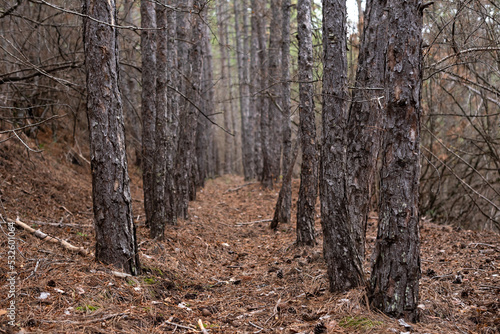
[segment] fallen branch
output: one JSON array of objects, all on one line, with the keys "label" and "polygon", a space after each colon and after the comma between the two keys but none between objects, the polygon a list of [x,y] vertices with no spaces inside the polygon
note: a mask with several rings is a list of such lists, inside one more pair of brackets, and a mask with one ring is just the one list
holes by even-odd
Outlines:
[{"label": "fallen branch", "polygon": [[181,328],[191,330],[195,330],[191,327],[184,326],[176,323],[175,323],[168,321],[164,321],[164,323],[169,325],[174,326]]},{"label": "fallen branch", "polygon": [[84,256],[89,256],[89,253],[82,247],[77,247],[71,244],[66,241],[55,238],[48,235],[44,233],[39,230],[36,230],[32,228],[28,225],[20,221],[19,217],[16,218],[15,224],[21,227],[34,235],[39,238],[46,241],[59,244],[65,248],[66,249],[70,251],[78,252],[80,254]]},{"label": "fallen branch", "polygon": [[259,182],[250,182],[245,184],[244,184],[235,188],[232,188],[225,191],[224,193],[233,192],[237,191],[249,185],[255,184]]},{"label": "fallen branch", "polygon": [[251,221],[252,222],[238,223],[234,225],[236,226],[250,225],[258,223],[270,222],[273,220],[271,219],[263,219],[265,220]]},{"label": "fallen branch", "polygon": [[28,220],[30,223],[38,225],[46,225],[60,227],[66,227],[85,228],[90,228],[93,226],[91,225],[85,225],[66,223],[62,223],[48,222],[36,221],[32,220]]},{"label": "fallen branch", "polygon": [[474,247],[479,246],[489,247],[493,248],[498,249],[499,247],[495,245],[483,243],[469,243],[468,245],[469,247],[472,246]]}]

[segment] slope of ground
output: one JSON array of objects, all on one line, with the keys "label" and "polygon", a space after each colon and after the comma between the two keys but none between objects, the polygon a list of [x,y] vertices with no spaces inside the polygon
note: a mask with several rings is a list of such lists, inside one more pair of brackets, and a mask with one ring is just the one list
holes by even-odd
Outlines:
[{"label": "slope of ground", "polygon": [[[294,223],[280,226],[276,233],[268,229],[268,222],[260,222],[272,217],[277,191],[265,191],[256,183],[245,184],[241,178],[228,176],[208,181],[206,187],[199,191],[197,200],[191,203],[189,219],[167,229],[166,240],[162,242],[150,240],[144,224],[140,176],[135,169],[131,168],[134,207],[144,273],[138,277],[118,277],[111,268],[95,262],[92,257],[73,253],[56,244],[46,242],[21,229],[15,231],[16,254],[15,277],[16,327],[8,324],[10,269],[7,262],[8,238],[7,222],[16,218],[48,234],[93,251],[91,184],[88,164],[78,151],[63,149],[55,144],[46,146],[43,154],[27,154],[22,146],[9,140],[0,146],[0,212],[3,218],[0,242],[0,279],[1,283],[0,333],[199,333],[198,320],[212,333],[500,333],[500,235],[485,232],[461,231],[423,221],[421,226],[422,244],[421,321],[408,330],[396,319],[391,319],[367,307],[365,292],[361,288],[344,294],[329,294],[320,234],[316,248],[299,248],[294,246],[295,234]],[[368,234],[368,250],[374,245],[376,216],[371,219]],[[294,199],[297,195],[299,181],[294,179]],[[319,217],[315,228],[320,231]],[[370,268],[367,254],[366,268]]]}]

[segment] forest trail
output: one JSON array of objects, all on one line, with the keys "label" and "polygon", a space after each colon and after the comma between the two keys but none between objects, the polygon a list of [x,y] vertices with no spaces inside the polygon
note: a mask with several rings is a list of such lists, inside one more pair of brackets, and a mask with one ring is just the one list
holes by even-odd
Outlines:
[{"label": "forest trail", "polygon": [[[57,245],[45,242],[20,229],[16,230],[17,250],[16,327],[12,328],[5,317],[8,301],[2,297],[0,332],[12,333],[195,333],[199,318],[210,333],[394,333],[409,332],[396,320],[367,309],[364,291],[359,289],[343,294],[329,294],[325,263],[322,258],[321,235],[318,245],[312,248],[298,248],[293,245],[295,238],[295,203],[292,209],[292,224],[280,225],[277,232],[270,231],[268,222],[254,222],[272,218],[278,190],[266,191],[257,183],[246,184],[241,177],[227,176],[207,181],[206,187],[198,192],[198,198],[190,204],[190,218],[167,230],[165,242],[152,241],[144,224],[140,175],[134,167],[130,167],[134,210],[144,273],[138,277],[116,277],[110,268],[97,263],[91,258],[72,253]],[[498,333],[500,329],[500,236],[489,232],[461,231],[427,222],[421,224],[422,245],[421,322],[412,326],[411,333]],[[74,150],[67,151],[56,145],[47,146],[44,154],[27,157],[22,146],[7,141],[0,152],[0,169],[2,212],[3,219],[19,219],[48,234],[93,251],[94,240],[91,206],[91,183],[88,165]],[[370,219],[367,248],[370,254],[375,238],[375,219]],[[6,257],[1,256],[0,274],[4,283],[9,271]],[[298,192],[299,180],[293,179],[294,204]],[[7,239],[2,232],[2,252],[7,250]],[[1,296],[7,296],[8,285],[2,285]],[[368,253],[364,271],[370,271]],[[321,232],[319,217],[316,222],[316,232]]]}]

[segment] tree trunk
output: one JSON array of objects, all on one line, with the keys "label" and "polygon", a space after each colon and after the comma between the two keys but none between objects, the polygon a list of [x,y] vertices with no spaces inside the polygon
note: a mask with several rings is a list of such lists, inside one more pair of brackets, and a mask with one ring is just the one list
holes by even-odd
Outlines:
[{"label": "tree trunk", "polygon": [[267,115],[261,115],[265,122],[262,128],[264,140],[262,144],[263,146],[263,171],[262,184],[267,188],[272,188],[274,183],[278,180],[280,173],[281,145],[281,121],[283,121],[281,99],[281,46],[282,37],[281,31],[278,27],[282,27],[282,8],[281,6],[282,0],[271,0],[271,8],[272,12],[271,25],[274,29],[269,38],[268,63],[268,86],[267,93],[269,100]]},{"label": "tree trunk", "polygon": [[[277,201],[275,207],[274,215],[270,225],[270,228],[276,231],[280,221],[280,217],[282,209],[285,196],[286,187],[281,187]],[[298,154],[299,142],[300,138],[297,138],[291,151],[291,159],[290,163],[292,166],[295,164]],[[293,171],[293,167],[288,169],[287,174],[283,176],[283,183],[291,184],[291,182]]]},{"label": "tree trunk", "polygon": [[[357,29],[358,35],[361,41],[362,35],[363,32],[362,32],[364,24],[363,19],[364,21],[364,18],[362,6],[362,0],[356,0],[358,12],[358,20]],[[365,8],[368,8],[368,4],[367,5],[366,3]]]},{"label": "tree trunk", "polygon": [[[248,54],[249,50],[248,43],[248,38],[247,15],[248,9],[247,0],[234,0],[234,4],[236,44],[237,59],[238,65],[239,90],[240,98],[241,124],[242,159],[244,176],[247,181],[255,177],[254,164],[254,137],[250,111],[249,69]],[[242,23],[242,28],[240,33],[240,10],[238,4],[241,1],[243,6]]]},{"label": "tree trunk", "polygon": [[369,294],[372,305],[385,313],[395,317],[403,316],[412,322],[418,319],[417,309],[419,288],[418,284],[420,276],[418,193],[420,166],[420,132],[422,55],[421,51],[422,31],[422,13],[419,7],[420,1],[415,0],[411,1],[387,0],[389,34],[387,42],[386,67],[385,71],[387,106],[383,140],[383,149],[380,191],[379,224]]},{"label": "tree trunk", "polygon": [[281,103],[282,109],[281,114],[282,120],[281,124],[283,156],[282,160],[283,180],[282,178],[283,199],[282,204],[279,208],[278,213],[278,219],[280,223],[290,223],[292,195],[291,182],[292,178],[288,179],[284,177],[288,174],[288,170],[293,167],[291,153],[292,155],[291,132],[291,121],[290,102],[291,98],[290,87],[289,61],[290,53],[290,9],[291,5],[290,0],[282,0],[282,10],[283,16],[282,21],[281,72],[282,70],[281,87]]},{"label": "tree trunk", "polygon": [[122,104],[119,88],[117,30],[112,25],[116,23],[116,5],[114,0],[107,1],[85,0],[83,4],[83,13],[99,22],[84,17],[84,49],[87,78],[87,110],[90,138],[93,205],[96,236],[96,259],[104,263],[113,265],[123,271],[135,275],[140,274],[141,270],[138,253],[135,227],[133,220],[129,180],[126,154]]},{"label": "tree trunk", "polygon": [[259,58],[259,75],[260,73],[259,99],[257,107],[260,112],[260,154],[256,160],[256,166],[261,180],[263,180],[265,172],[264,169],[264,160],[267,160],[269,141],[268,135],[269,127],[268,110],[269,100],[267,94],[268,81],[267,60],[268,62],[267,55],[266,22],[266,18],[265,14],[266,10],[265,0],[255,0],[256,10],[254,10],[257,14],[257,34],[259,42],[259,50],[258,54]]},{"label": "tree trunk", "polygon": [[181,99],[179,119],[179,139],[177,151],[176,172],[176,184],[178,191],[177,211],[177,216],[186,219],[188,218],[188,206],[190,198],[192,198],[192,180],[194,156],[194,144],[196,136],[197,120],[197,110],[191,105],[199,103],[197,95],[199,93],[201,73],[201,57],[199,29],[201,28],[198,22],[199,18],[197,13],[190,14],[193,9],[193,1],[191,0],[183,3],[182,9],[186,10],[177,12],[178,65],[182,79],[181,81],[181,91],[186,98]]},{"label": "tree trunk", "polygon": [[323,0],[323,41],[324,63],[323,86],[323,130],[320,179],[320,190],[322,223],[324,238],[324,252],[330,284],[330,291],[343,291],[364,284],[362,264],[363,260],[357,248],[353,238],[353,228],[348,219],[347,205],[345,196],[346,160],[345,146],[346,102],[348,97],[347,88],[346,33],[346,1]]},{"label": "tree trunk", "polygon": [[[172,211],[168,211],[169,215],[168,224],[177,224],[177,211],[178,191],[176,181],[176,175],[175,168],[177,156],[177,151],[179,139],[179,95],[177,91],[180,87],[178,83],[179,81],[177,55],[178,44],[176,39],[177,35],[177,15],[175,10],[167,10],[166,16],[167,20],[167,74],[167,104],[169,132],[169,139],[167,142],[167,166],[166,183],[167,207],[172,208]],[[167,0],[167,4],[172,8],[178,7],[178,0]]]},{"label": "tree trunk", "polygon": [[[224,124],[224,128],[229,131],[232,127],[230,104],[230,95],[229,91],[230,89],[227,70],[228,58],[227,47],[228,49],[228,40],[226,24],[227,11],[226,6],[226,1],[220,1],[217,7],[218,33],[219,41],[220,63],[220,81],[223,88],[221,97],[222,101],[222,109]],[[228,133],[224,133],[224,173],[229,174],[233,172],[232,165],[234,160],[233,157],[233,147],[232,149],[233,140]]]},{"label": "tree trunk", "polygon": [[[210,174],[210,166],[213,162],[212,151],[213,153],[213,136],[211,124],[205,117],[199,117],[197,136],[196,151],[198,159],[197,160],[197,176],[196,187],[204,187],[205,180]],[[210,39],[209,38],[210,34],[209,27],[205,24],[203,34],[203,47],[204,51],[201,90],[201,96],[202,100],[200,105],[206,115],[214,115],[214,106],[213,102],[214,95],[212,73],[212,55]]]},{"label": "tree trunk", "polygon": [[251,82],[250,89],[251,100],[250,105],[250,113],[254,134],[254,170],[255,176],[261,175],[262,169],[261,131],[260,122],[261,124],[260,112],[261,98],[260,91],[262,91],[259,61],[260,46],[259,45],[259,23],[258,14],[260,9],[258,7],[260,0],[251,0],[251,34],[250,57],[250,78]]},{"label": "tree trunk", "polygon": [[[175,224],[175,208],[169,199],[169,194],[171,190],[167,182],[171,177],[173,162],[173,156],[168,153],[172,151],[173,136],[173,128],[172,124],[175,119],[174,112],[168,108],[169,96],[168,86],[169,82],[169,47],[168,49],[169,30],[165,29],[160,29],[157,33],[157,63],[156,72],[157,76],[156,87],[156,113],[155,152],[153,168],[154,189],[153,208],[153,212],[152,219],[150,223],[150,234],[151,238],[163,239],[165,224]],[[167,2],[159,3],[156,7],[156,17],[158,27],[168,27],[168,11],[173,12],[164,6]]]},{"label": "tree trunk", "polygon": [[347,143],[347,169],[346,192],[350,223],[353,227],[354,238],[362,259],[365,255],[365,234],[370,205],[371,192],[377,165],[377,160],[380,144],[381,124],[383,96],[387,26],[385,10],[388,0],[368,0],[367,5],[367,19],[358,59],[358,66],[355,87],[352,94],[352,102],[350,107],[346,133]]},{"label": "tree trunk", "polygon": [[315,208],[317,197],[318,167],[316,145],[316,131],[314,103],[313,70],[313,55],[312,32],[311,5],[311,0],[299,0],[297,4],[297,20],[299,52],[299,88],[300,102],[299,106],[300,126],[300,131],[302,150],[301,180],[297,205],[297,245],[316,245],[314,233],[315,213]]},{"label": "tree trunk", "polygon": [[[149,226],[152,218],[153,210],[152,202],[154,197],[153,176],[153,166],[155,147],[155,124],[156,114],[155,110],[156,96],[156,30],[141,30],[141,37],[142,65],[142,120],[143,124],[142,141],[142,163],[144,204],[146,219],[146,225]],[[141,20],[142,28],[148,29],[156,27],[155,3],[148,0],[141,0]]]}]

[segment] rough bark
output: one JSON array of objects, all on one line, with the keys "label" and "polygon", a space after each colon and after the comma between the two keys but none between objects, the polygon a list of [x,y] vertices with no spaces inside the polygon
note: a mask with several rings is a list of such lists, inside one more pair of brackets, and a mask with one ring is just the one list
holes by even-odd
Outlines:
[{"label": "rough bark", "polygon": [[[189,201],[196,199],[196,188],[194,184],[196,172],[196,166],[195,143],[198,118],[198,111],[195,106],[200,106],[201,79],[203,58],[203,27],[204,23],[201,16],[204,14],[199,12],[195,12],[185,17],[182,26],[187,36],[187,42],[183,43],[189,45],[187,52],[187,60],[179,57],[179,61],[182,61],[184,70],[183,75],[185,79],[185,94],[189,102],[184,105],[184,109],[181,109],[179,131],[179,142],[177,154],[178,158],[177,168],[181,172],[177,184],[179,191],[179,209],[178,213],[184,218],[188,218],[188,207]],[[195,0],[188,4],[190,9],[196,11],[204,7],[202,0]],[[180,45],[183,38],[179,38]]]},{"label": "rough bark", "polygon": [[381,126],[381,119],[383,112],[383,96],[387,26],[387,17],[385,9],[388,0],[368,0],[367,5],[367,20],[360,48],[355,86],[352,95],[352,102],[350,107],[346,133],[347,143],[347,169],[346,192],[350,223],[353,227],[354,237],[361,256],[364,259],[365,251],[365,239],[366,227],[370,206],[371,190],[374,180],[377,164],[377,159],[380,146]]},{"label": "rough bark", "polygon": [[420,275],[418,193],[420,166],[420,157],[419,144],[420,140],[421,88],[422,55],[421,51],[422,31],[422,13],[419,8],[420,0],[406,1],[388,0],[388,33],[385,74],[387,105],[383,139],[382,164],[380,187],[379,228],[374,253],[374,260],[370,285],[369,297],[373,306],[394,317],[404,317],[411,321],[417,321],[418,285]]},{"label": "rough bark", "polygon": [[274,184],[278,179],[280,175],[281,145],[281,122],[283,119],[281,108],[281,61],[281,48],[282,34],[280,29],[275,27],[282,27],[282,8],[281,6],[282,0],[271,0],[271,8],[272,14],[270,27],[274,27],[269,39],[268,60],[268,85],[267,94],[269,99],[267,115],[262,114],[263,122],[262,130],[264,139],[262,143],[263,153],[263,167],[262,184],[267,188],[272,188]]},{"label": "rough bark", "polygon": [[[153,169],[155,138],[155,124],[156,114],[155,110],[156,96],[156,30],[141,30],[141,37],[142,69],[142,120],[143,124],[142,141],[142,163],[144,204],[146,219],[146,224],[148,227],[152,217],[153,211],[152,201],[154,197],[153,178]],[[155,3],[148,0],[141,0],[141,27],[147,29],[156,27]]]},{"label": "rough bark", "polygon": [[[226,1],[219,1],[217,8],[218,31],[220,60],[220,81],[223,88],[221,96],[222,102],[222,108],[224,128],[229,131],[232,127],[232,123],[230,103],[230,86],[228,74],[228,50],[227,52],[228,44],[228,40],[226,22]],[[234,160],[233,155],[233,140],[228,133],[224,133],[224,173],[229,174],[233,172],[232,165]]]},{"label": "rough bark", "polygon": [[279,208],[278,213],[278,219],[280,223],[289,223],[291,215],[291,204],[292,200],[291,177],[289,181],[285,176],[288,175],[288,170],[293,167],[292,161],[291,124],[291,118],[290,105],[291,101],[289,65],[290,49],[290,10],[291,4],[290,0],[282,0],[282,14],[283,12],[282,23],[281,68],[282,73],[281,82],[281,114],[282,122],[280,122],[282,135],[282,149],[283,153],[282,162],[283,178],[282,183],[283,199],[282,204]]},{"label": "rough bark", "polygon": [[123,111],[119,88],[117,30],[112,25],[116,23],[116,3],[112,0],[105,2],[93,0],[83,0],[83,13],[100,22],[84,18],[84,42],[85,64],[87,76],[87,112],[90,136],[90,146],[92,177],[92,187],[94,218],[96,237],[96,259],[107,264],[111,264],[125,272],[136,275],[141,271],[138,254],[135,227],[133,220],[125,143]]},{"label": "rough bark", "polygon": [[[160,29],[157,33],[157,61],[156,72],[157,76],[156,85],[156,112],[155,135],[155,151],[153,167],[154,192],[153,205],[153,213],[150,225],[150,234],[151,238],[163,239],[164,235],[165,224],[175,224],[175,209],[169,199],[170,190],[167,181],[173,171],[172,167],[173,165],[173,156],[168,152],[172,150],[173,134],[173,128],[172,124],[175,118],[172,110],[168,109],[169,95],[168,89],[169,79],[169,70],[168,66],[169,50],[168,46],[169,32],[167,29]],[[168,3],[159,3],[156,7],[156,13],[157,25],[160,27],[168,27],[167,13],[169,10],[163,5]]]},{"label": "rough bark", "polygon": [[[177,13],[173,10],[168,10],[166,14],[167,22],[167,68],[168,72],[167,81],[167,108],[168,112],[169,138],[167,142],[167,171],[166,178],[167,206],[173,210],[168,212],[170,216],[166,223],[170,224],[177,224],[177,219],[176,210],[177,206],[178,194],[176,183],[175,163],[177,158],[177,150],[179,138],[179,109],[178,78],[177,45]],[[167,4],[172,8],[178,7],[178,0],[167,0]]]},{"label": "rough bark", "polygon": [[268,106],[269,102],[266,91],[268,85],[267,60],[266,29],[266,18],[265,13],[266,9],[264,0],[254,0],[255,9],[253,11],[257,13],[256,21],[257,25],[258,50],[259,77],[260,77],[258,89],[259,92],[258,97],[257,109],[260,114],[260,138],[259,145],[255,147],[257,148],[256,159],[256,168],[262,181],[264,177],[264,160],[268,153]]},{"label": "rough bark", "polygon": [[251,29],[250,52],[250,93],[251,97],[250,104],[250,115],[254,133],[254,170],[255,176],[261,175],[262,165],[262,161],[260,121],[260,98],[259,93],[261,89],[260,80],[261,82],[259,62],[259,38],[258,34],[259,32],[258,25],[259,23],[257,14],[259,9],[257,6],[259,1],[255,0],[251,0]]},{"label": "rough bark", "polygon": [[[235,0],[234,3],[236,46],[238,68],[239,90],[239,94],[241,118],[241,132],[242,154],[243,169],[245,180],[250,180],[255,177],[254,158],[254,137],[250,111],[250,99],[249,66],[248,51],[249,53],[248,40],[247,13],[247,0]],[[240,13],[239,2],[243,4],[243,14]],[[241,30],[240,27],[240,21],[242,21]]]},{"label": "rough bark", "polygon": [[187,88],[186,78],[189,78],[190,72],[189,64],[185,61],[188,57],[189,49],[189,25],[188,18],[189,14],[186,11],[193,5],[191,0],[184,4],[179,4],[183,10],[177,12],[176,15],[177,62],[178,76],[177,88],[181,94],[178,101],[179,107],[179,124],[177,154],[175,164],[176,203],[176,215],[180,218],[187,218],[188,195],[186,187],[183,183],[188,179],[189,173],[184,164],[187,148],[184,141],[183,135],[184,119],[188,105],[185,97]]},{"label": "rough bark", "polygon": [[[285,198],[286,187],[281,187],[275,207],[273,218],[270,225],[270,228],[276,231],[278,226],[280,222],[281,217],[280,217],[283,205]],[[291,159],[290,163],[292,166],[292,168],[289,168],[287,172],[283,177],[283,183],[287,183],[291,184],[292,177],[293,173],[293,165],[295,164],[298,154],[299,142],[300,138],[297,138],[291,151]]]},{"label": "rough bark", "polygon": [[362,264],[363,260],[354,240],[353,229],[348,219],[347,205],[345,195],[346,162],[345,141],[345,128],[347,119],[346,104],[348,95],[347,90],[346,33],[346,1],[323,0],[323,50],[324,54],[323,95],[323,124],[320,181],[321,212],[324,241],[324,252],[331,291],[343,291],[364,284]]},{"label": "rough bark", "polygon": [[315,213],[315,207],[317,198],[318,178],[318,166],[316,144],[316,132],[314,102],[313,71],[313,55],[312,32],[311,9],[311,0],[299,0],[297,4],[297,21],[299,53],[298,57],[299,91],[300,102],[299,107],[301,144],[302,148],[301,180],[297,205],[297,245],[316,245],[314,233]]},{"label": "rough bark", "polygon": [[195,144],[198,116],[198,112],[195,106],[200,106],[200,97],[202,62],[202,22],[201,17],[202,13],[198,12],[200,8],[203,8],[202,4],[195,0],[183,2],[183,7],[188,11],[181,13],[177,12],[178,58],[178,65],[182,79],[182,89],[185,99],[181,99],[179,121],[179,137],[176,166],[177,174],[176,184],[178,191],[177,212],[179,217],[188,218],[188,205],[190,200],[194,200],[196,196],[195,178],[196,172],[196,165]]}]

